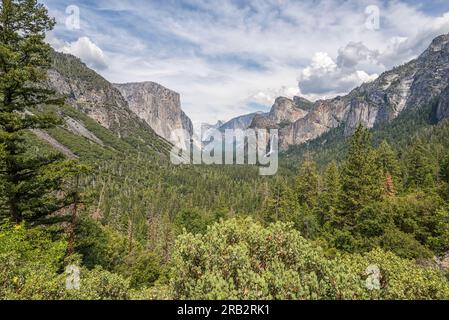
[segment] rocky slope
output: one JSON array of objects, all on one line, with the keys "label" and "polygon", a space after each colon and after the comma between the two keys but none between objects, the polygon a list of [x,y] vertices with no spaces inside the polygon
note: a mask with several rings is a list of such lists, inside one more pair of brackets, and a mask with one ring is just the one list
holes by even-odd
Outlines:
[{"label": "rocky slope", "polygon": [[[386,72],[372,82],[363,84],[345,96],[327,100],[316,101],[312,106],[307,106],[304,110],[310,110],[304,117],[290,118],[292,124],[280,129],[280,138],[281,148],[285,150],[291,145],[297,145],[318,137],[333,128],[344,126],[344,131],[348,136],[360,123],[370,128],[383,123],[388,122],[395,118],[405,109],[417,107],[431,103],[441,97],[437,112],[439,120],[449,116],[449,109],[448,105],[449,97],[449,35],[442,35],[433,40],[428,49],[415,60]],[[263,123],[259,125],[265,127],[267,123]]]},{"label": "rocky slope", "polygon": [[191,121],[181,109],[180,95],[154,82],[137,83],[115,84],[115,86],[121,93],[128,103],[130,109],[150,126],[157,134],[166,139],[170,140],[173,131],[179,129],[186,130],[192,137],[193,131],[193,126]]},{"label": "rocky slope", "polygon": [[[147,147],[154,150],[156,146],[160,149],[169,150],[169,143],[155,133],[153,129],[144,121],[139,118],[129,107],[128,103],[117,89],[110,83],[94,71],[90,69],[79,59],[71,55],[53,52],[53,63],[48,72],[48,78],[45,85],[56,91],[58,95],[65,97],[67,105],[86,115],[118,138],[136,148]],[[57,110],[66,119],[65,130],[100,145],[104,144],[102,140],[86,128],[86,123],[79,119],[74,119],[64,113],[63,109]]]}]

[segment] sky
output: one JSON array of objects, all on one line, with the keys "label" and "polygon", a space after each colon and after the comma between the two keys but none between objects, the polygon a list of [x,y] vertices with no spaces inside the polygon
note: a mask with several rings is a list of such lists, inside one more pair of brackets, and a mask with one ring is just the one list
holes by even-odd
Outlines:
[{"label": "sky", "polygon": [[115,83],[154,81],[181,94],[182,108],[197,126],[204,122],[210,123],[257,111],[268,111],[276,97],[300,95],[313,101],[347,93],[360,84],[373,80],[384,71],[413,59],[423,52],[434,37],[449,32],[449,0],[424,1],[328,0],[142,0],[42,0],[58,24],[47,36],[47,41],[57,50],[75,55],[108,80]]}]

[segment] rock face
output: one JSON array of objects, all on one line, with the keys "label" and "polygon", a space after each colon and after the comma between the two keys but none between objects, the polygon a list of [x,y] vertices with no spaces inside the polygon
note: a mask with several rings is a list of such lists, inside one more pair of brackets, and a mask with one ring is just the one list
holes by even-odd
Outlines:
[{"label": "rock face", "polygon": [[128,103],[131,110],[143,120],[159,135],[168,140],[170,140],[173,130],[182,129],[188,132],[192,137],[193,133],[193,126],[191,121],[185,113],[181,109],[180,95],[154,82],[144,82],[140,83],[115,84],[115,86],[121,93]]},{"label": "rock face", "polygon": [[370,128],[378,124],[388,122],[394,119],[405,109],[419,107],[432,102],[441,97],[436,116],[440,119],[449,116],[449,35],[443,35],[436,38],[425,52],[416,59],[406,64],[384,73],[372,83],[366,83],[355,89],[347,95],[328,100],[323,100],[315,102],[306,116],[295,120],[292,124],[281,129],[280,134],[280,147],[285,150],[290,145],[300,144],[317,137],[333,128],[343,125],[346,134],[350,134],[360,123]]},{"label": "rock face", "polygon": [[82,79],[63,75],[59,70],[52,69],[48,71],[48,81],[51,87],[64,96],[68,97],[67,102],[98,122],[104,127],[113,130],[119,130],[121,125],[120,120],[121,116],[128,117],[131,113],[127,106],[126,102],[118,91],[111,86],[108,86],[106,82],[102,83],[97,86],[93,86],[88,82]]},{"label": "rock face", "polygon": [[440,98],[436,114],[437,120],[440,121],[445,118],[448,117],[449,117],[449,85],[444,91]]},{"label": "rock face", "polygon": [[273,129],[283,127],[292,124],[298,120],[303,118],[307,115],[312,103],[305,99],[304,98],[296,97],[292,100],[284,97],[280,97],[276,99],[276,100],[269,113],[257,114],[254,118],[250,126],[252,128],[259,128]]}]

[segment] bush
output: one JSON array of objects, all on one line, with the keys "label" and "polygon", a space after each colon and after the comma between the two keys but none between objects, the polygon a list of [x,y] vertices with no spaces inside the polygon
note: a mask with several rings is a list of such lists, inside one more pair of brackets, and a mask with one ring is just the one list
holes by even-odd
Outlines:
[{"label": "bush", "polygon": [[52,239],[51,233],[39,228],[27,229],[23,225],[13,226],[6,225],[1,227],[0,232],[0,287],[0,299],[48,300],[71,299],[128,299],[129,282],[119,275],[111,273],[100,268],[92,269],[80,268],[80,290],[67,290],[63,261],[67,248],[67,242],[63,239]]},{"label": "bush", "polygon": [[[173,261],[173,277],[170,284],[171,295],[176,299],[371,299],[434,299],[449,298],[449,285],[443,275],[438,270],[419,268],[414,262],[399,258],[393,254],[377,250],[364,255],[337,255],[332,259],[327,258],[321,248],[304,239],[291,225],[282,223],[272,224],[265,228],[249,219],[241,220],[234,219],[211,226],[204,235],[185,234],[180,236],[175,246]],[[373,263],[377,264],[382,273],[382,287],[378,290],[371,290],[366,286],[367,268]]]},{"label": "bush", "polygon": [[83,264],[90,269],[100,265],[104,270],[113,271],[118,264],[125,259],[128,251],[128,246],[126,238],[110,228],[102,226],[99,222],[83,216],[78,222],[76,233],[76,251],[80,253],[83,257]]},{"label": "bush", "polygon": [[449,283],[442,273],[438,270],[430,268],[418,267],[414,261],[400,258],[393,253],[385,252],[379,249],[362,255],[347,255],[344,262],[352,267],[353,272],[357,272],[362,279],[366,276],[366,270],[367,266],[374,265],[379,268],[381,276],[381,290],[370,290],[369,299],[376,299],[399,300],[410,299],[414,300],[423,299],[449,299]]},{"label": "bush", "polygon": [[91,269],[98,266],[110,272],[117,273],[130,280],[130,284],[132,288],[139,288],[153,285],[163,272],[160,260],[155,254],[144,249],[142,245],[133,241],[132,249],[129,253],[129,239],[119,233],[111,228],[102,226],[101,224],[89,218],[84,218],[79,221],[77,235],[76,249],[82,256],[83,265]]},{"label": "bush", "polygon": [[151,286],[159,279],[163,272],[160,261],[156,255],[152,253],[148,252],[137,251],[133,254],[128,256],[125,260],[121,265],[117,267],[117,271],[121,274],[129,278],[131,287],[134,288],[141,288]]}]

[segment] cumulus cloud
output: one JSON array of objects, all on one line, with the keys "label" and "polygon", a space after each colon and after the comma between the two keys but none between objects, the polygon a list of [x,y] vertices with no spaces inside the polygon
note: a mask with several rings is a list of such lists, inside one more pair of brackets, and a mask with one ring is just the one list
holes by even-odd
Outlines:
[{"label": "cumulus cloud", "polygon": [[[395,6],[391,6],[384,12],[385,18],[391,24],[385,42],[386,45],[378,58],[380,62],[388,68],[396,66],[415,58],[427,48],[433,38],[449,32],[449,12],[443,12],[436,16],[429,16],[417,11],[412,7],[407,6],[404,4],[400,3]],[[429,5],[433,2],[429,0]]]},{"label": "cumulus cloud", "polygon": [[67,53],[74,55],[78,57],[89,66],[97,70],[103,70],[107,69],[107,64],[105,55],[101,49],[87,37],[80,37],[79,39],[73,42],[65,44],[61,49],[62,52]]},{"label": "cumulus cloud", "polygon": [[342,48],[340,48],[338,52],[337,63],[340,68],[351,68],[355,67],[361,63],[366,62],[374,64],[378,64],[379,51],[375,50],[371,50],[361,42],[351,42]]},{"label": "cumulus cloud", "polygon": [[[354,70],[361,60],[367,59],[364,55],[357,54],[357,51],[353,50],[354,46],[351,44],[344,49],[346,50],[341,50],[336,63],[326,52],[317,52],[312,59],[311,64],[302,71],[298,78],[300,93],[310,98],[319,96],[324,97],[345,93],[364,82],[368,82],[377,78],[378,74],[369,74],[362,70]],[[361,46],[357,45],[358,49]]]},{"label": "cumulus cloud", "polygon": [[248,98],[248,101],[252,101],[263,105],[271,105],[276,98],[281,96],[283,97],[292,98],[300,94],[298,86],[292,87],[283,86],[279,89],[273,89],[273,88],[260,91],[253,95]]}]

